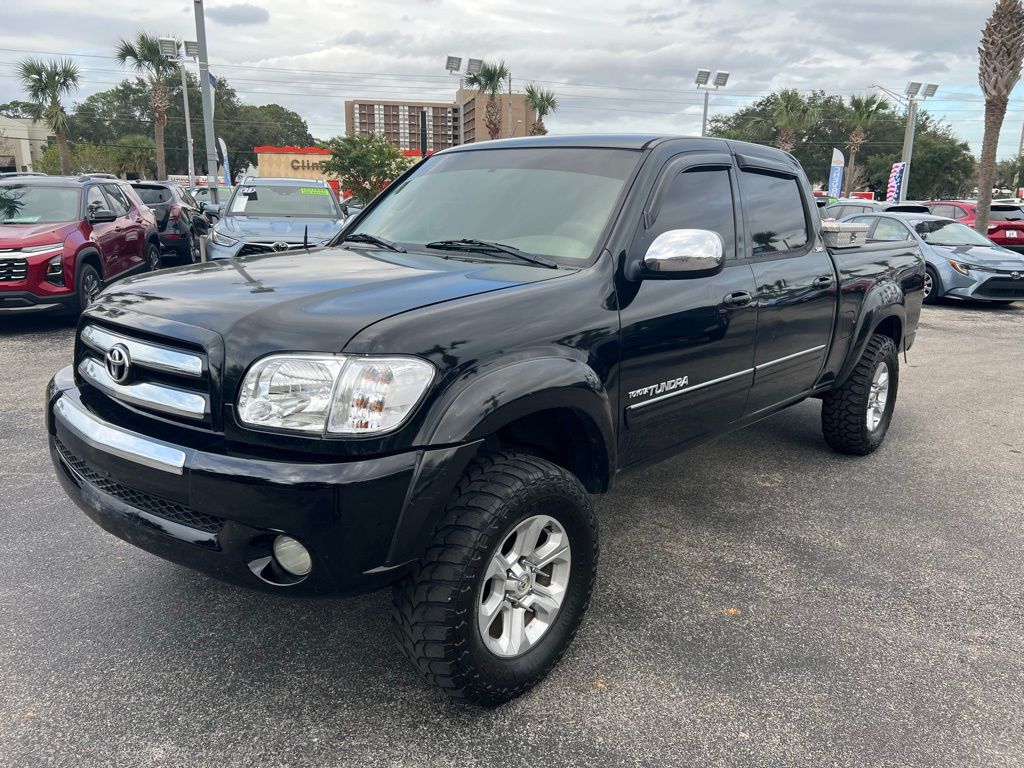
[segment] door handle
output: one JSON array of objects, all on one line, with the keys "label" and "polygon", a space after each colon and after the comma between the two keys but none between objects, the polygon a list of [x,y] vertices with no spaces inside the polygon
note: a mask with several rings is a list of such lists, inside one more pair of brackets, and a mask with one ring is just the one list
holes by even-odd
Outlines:
[{"label": "door handle", "polygon": [[723,299],[722,303],[726,306],[733,307],[741,307],[750,304],[752,300],[752,297],[750,293],[746,291],[738,291],[727,295]]},{"label": "door handle", "polygon": [[833,277],[830,275],[823,275],[825,276],[820,276],[814,279],[812,286],[815,288],[826,288],[832,285],[833,281]]}]

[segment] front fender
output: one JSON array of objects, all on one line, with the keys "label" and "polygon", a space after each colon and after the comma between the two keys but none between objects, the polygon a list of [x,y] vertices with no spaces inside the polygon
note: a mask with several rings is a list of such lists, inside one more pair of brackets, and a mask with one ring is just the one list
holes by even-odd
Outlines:
[{"label": "front fender", "polygon": [[889,318],[895,317],[899,323],[899,334],[895,341],[898,349],[902,343],[903,333],[906,327],[906,298],[903,290],[895,280],[884,280],[871,288],[865,296],[861,313],[851,338],[851,345],[844,363],[837,376],[834,386],[839,386],[847,379],[862,356],[870,338],[879,326]]},{"label": "front fender", "polygon": [[614,446],[613,433],[613,408],[599,376],[591,367],[580,361],[555,357],[541,357],[517,361],[478,375],[471,371],[453,384],[433,403],[417,437],[417,445],[450,445],[484,438],[519,418],[548,409],[565,408],[575,411],[601,441],[601,450],[611,477],[610,446]]}]

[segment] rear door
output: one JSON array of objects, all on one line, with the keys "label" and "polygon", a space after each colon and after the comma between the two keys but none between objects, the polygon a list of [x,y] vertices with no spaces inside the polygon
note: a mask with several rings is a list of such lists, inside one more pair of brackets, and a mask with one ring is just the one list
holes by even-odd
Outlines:
[{"label": "rear door", "polygon": [[744,256],[750,261],[756,282],[757,327],[754,363],[754,381],[746,407],[746,416],[754,416],[806,394],[820,375],[833,331],[837,301],[837,280],[831,258],[818,239],[816,222],[812,219],[807,185],[793,168],[766,158],[740,157],[740,197],[745,226]]},{"label": "rear door", "polygon": [[[90,223],[92,240],[99,249],[102,265],[102,270],[104,279],[116,276],[121,270],[120,266],[122,257],[121,251],[122,241],[115,222]],[[86,188],[85,198],[86,216],[87,220],[90,213],[97,210],[110,210],[112,204],[108,199],[99,185],[93,184]]]},{"label": "rear door", "polygon": [[620,293],[622,422],[620,450],[624,465],[652,459],[715,433],[741,417],[752,374],[756,312],[753,305],[754,278],[749,264],[737,262],[737,219],[735,211],[735,172],[730,154],[701,152],[675,156],[666,163],[651,193],[626,258],[640,260],[655,237],[668,230],[695,228],[719,232],[725,245],[725,266],[721,273],[709,277],[628,282]]},{"label": "rear door", "polygon": [[111,202],[111,207],[117,215],[116,228],[121,240],[121,260],[120,265],[121,271],[126,271],[137,267],[144,262],[145,254],[145,222],[141,219],[138,211],[117,184],[103,184],[104,190]]}]

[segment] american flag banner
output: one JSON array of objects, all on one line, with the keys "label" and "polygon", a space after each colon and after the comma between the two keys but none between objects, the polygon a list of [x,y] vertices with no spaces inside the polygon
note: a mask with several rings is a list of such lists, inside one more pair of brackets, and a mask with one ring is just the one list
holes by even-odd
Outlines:
[{"label": "american flag banner", "polygon": [[900,193],[903,182],[906,163],[902,162],[897,162],[893,164],[888,183],[886,199],[887,202],[898,202],[900,198]]}]

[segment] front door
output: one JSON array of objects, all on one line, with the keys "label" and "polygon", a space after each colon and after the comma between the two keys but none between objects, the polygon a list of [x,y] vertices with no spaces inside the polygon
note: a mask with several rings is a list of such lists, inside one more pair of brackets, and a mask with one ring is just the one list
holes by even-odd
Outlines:
[{"label": "front door", "polygon": [[[120,266],[122,257],[121,250],[122,241],[115,222],[90,223],[91,231],[91,239],[96,245],[99,251],[102,265],[102,276],[105,280],[117,275],[121,271]],[[86,219],[93,211],[109,209],[110,203],[99,185],[92,185],[87,188],[86,197]]]},{"label": "front door", "polygon": [[752,158],[743,163],[739,174],[742,205],[746,231],[745,256],[750,260],[756,282],[757,328],[754,362],[754,381],[746,407],[746,416],[755,416],[807,393],[820,375],[832,335],[837,305],[837,278],[831,258],[818,240],[810,201],[802,180],[791,171],[766,160]]},{"label": "front door", "polygon": [[621,326],[620,451],[623,466],[657,458],[715,433],[741,417],[752,377],[756,310],[752,300],[754,280],[750,265],[736,263],[737,243],[734,172],[730,155],[704,152],[679,155],[668,161],[653,189],[626,260],[641,260],[651,242],[660,234],[671,229],[707,229],[721,234],[725,247],[726,266],[719,274],[709,277],[678,279],[647,279],[625,282],[619,293]]}]

